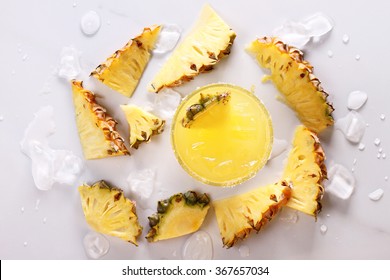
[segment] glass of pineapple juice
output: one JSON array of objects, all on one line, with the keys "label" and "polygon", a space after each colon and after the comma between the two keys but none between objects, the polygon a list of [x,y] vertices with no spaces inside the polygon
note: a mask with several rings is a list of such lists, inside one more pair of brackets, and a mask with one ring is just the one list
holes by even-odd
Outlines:
[{"label": "glass of pineapple juice", "polygon": [[[205,184],[224,187],[237,185],[253,177],[265,164],[269,158],[271,152],[273,140],[273,130],[271,118],[264,104],[251,92],[238,86],[227,84],[211,84],[198,89],[186,97],[179,106],[174,116],[171,131],[171,141],[176,158],[185,171],[191,176]],[[184,127],[182,121],[191,105],[199,103],[201,95],[213,95],[229,92],[230,100],[224,104],[218,104],[207,109],[197,118],[193,120],[190,127]]]}]

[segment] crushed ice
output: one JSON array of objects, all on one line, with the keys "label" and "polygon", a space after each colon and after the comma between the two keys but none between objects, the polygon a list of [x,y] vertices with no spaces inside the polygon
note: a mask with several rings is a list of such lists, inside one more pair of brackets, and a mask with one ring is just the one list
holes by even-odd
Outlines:
[{"label": "crushed ice", "polygon": [[213,257],[213,246],[212,241],[210,236],[207,232],[201,231],[197,231],[189,237],[183,246],[182,255],[182,259],[187,260],[211,260]]},{"label": "crushed ice", "polygon": [[83,15],[80,22],[80,26],[83,33],[88,36],[91,36],[97,33],[100,28],[101,24],[101,20],[99,15],[97,12],[93,11],[89,11]]},{"label": "crushed ice", "polygon": [[155,170],[149,169],[141,169],[139,170],[135,170],[131,172],[127,178],[128,189],[131,193],[131,197],[134,197],[140,207],[145,209],[144,207],[148,208],[150,203],[149,199],[153,193],[155,188],[155,180],[156,174]]},{"label": "crushed ice", "polygon": [[368,195],[371,200],[376,201],[377,201],[382,198],[383,194],[384,194],[384,190],[380,188],[376,189],[376,190],[372,192]]},{"label": "crushed ice", "polygon": [[70,47],[63,47],[63,48],[61,52],[60,64],[58,70],[58,76],[65,79],[69,81],[75,78],[79,75],[81,71],[80,58],[81,52],[72,46],[68,46]]},{"label": "crushed ice", "polygon": [[358,90],[350,92],[350,93],[348,97],[347,106],[350,110],[357,110],[361,108],[366,102],[368,98],[367,94],[366,93],[362,91],[361,91]]},{"label": "crushed ice", "polygon": [[287,150],[289,144],[286,140],[282,139],[280,139],[274,138],[271,155],[270,156],[270,160],[276,157],[277,157]]},{"label": "crushed ice", "polygon": [[172,119],[175,113],[177,108],[180,103],[182,98],[180,94],[177,92],[171,89],[167,88],[168,89],[164,89],[157,94],[155,96],[154,101],[152,107],[152,111],[158,116],[163,119],[168,120]]},{"label": "crushed ice", "polygon": [[366,124],[363,119],[361,115],[355,111],[350,111],[347,115],[347,116],[336,121],[335,128],[340,130],[345,135],[346,139],[353,143],[359,143],[361,140],[365,132]]},{"label": "crushed ice", "polygon": [[105,255],[108,251],[110,247],[110,246],[109,242],[107,238],[101,234],[94,232],[90,232],[84,237],[83,242],[85,252],[88,257],[94,259],[98,259]]},{"label": "crushed ice", "polygon": [[339,164],[334,164],[330,169],[328,173],[328,181],[325,182],[325,188],[327,192],[335,196],[344,200],[349,199],[354,190],[355,186],[355,179],[353,175],[349,171],[347,168]]},{"label": "crushed ice", "polygon": [[330,18],[325,15],[321,13],[317,13],[303,20],[299,21],[287,21],[280,27],[276,28],[273,32],[273,34],[281,39],[286,43],[298,48],[303,48],[311,39],[314,43],[320,41],[320,38],[329,32],[333,29],[333,22]]},{"label": "crushed ice", "polygon": [[158,54],[164,54],[174,49],[181,36],[181,29],[178,25],[174,24],[165,24],[162,29],[160,33],[159,37],[156,43],[155,50],[154,48],[153,53]]},{"label": "crushed ice", "polygon": [[54,133],[55,127],[53,116],[54,109],[50,106],[47,106],[40,109],[35,115],[34,120],[30,123],[25,131],[24,137],[21,143],[21,150],[32,160],[32,174],[36,187],[41,190],[50,190],[55,183],[73,185],[81,172],[83,168],[83,163],[81,159],[73,154],[71,151],[63,150],[57,150],[50,148],[48,141],[48,137]]}]

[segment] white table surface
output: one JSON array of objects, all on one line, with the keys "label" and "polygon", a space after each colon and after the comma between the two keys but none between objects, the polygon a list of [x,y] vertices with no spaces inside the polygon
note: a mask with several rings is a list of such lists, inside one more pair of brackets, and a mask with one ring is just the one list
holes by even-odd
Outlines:
[{"label": "white table surface", "polygon": [[[335,109],[334,116],[337,120],[349,113],[346,105],[349,92],[359,90],[367,92],[369,100],[359,112],[369,125],[362,141],[366,146],[364,152],[348,142],[340,131],[332,130],[320,136],[328,159],[326,164],[339,163],[350,169],[355,167],[356,190],[347,202],[325,193],[322,210],[316,223],[312,217],[300,213],[297,223],[289,223],[277,218],[257,235],[253,234],[234,248],[223,249],[213,210],[209,212],[202,229],[211,235],[215,259],[241,259],[239,246],[249,246],[249,259],[390,259],[390,183],[383,178],[390,175],[390,133],[389,51],[390,1],[234,1],[210,0],[209,2],[221,16],[236,31],[237,35],[231,55],[220,63],[212,73],[204,74],[177,90],[185,95],[199,86],[218,81],[232,83],[248,88],[253,85],[272,115],[275,137],[291,142],[294,128],[298,123],[294,113],[276,99],[277,91],[271,83],[262,84],[260,80],[264,73],[248,54],[244,52],[244,46],[257,36],[267,35],[287,19],[299,20],[321,11],[335,21],[334,28],[324,41],[308,48],[305,58],[311,62],[326,91],[330,92]],[[83,238],[90,230],[83,216],[77,186],[56,185],[50,192],[39,191],[34,185],[31,173],[31,161],[19,150],[25,129],[41,106],[50,105],[55,109],[56,132],[50,139],[51,148],[70,150],[82,157],[74,117],[70,86],[53,72],[58,65],[62,48],[72,45],[82,52],[83,74],[85,78],[92,69],[146,26],[157,23],[174,23],[180,26],[185,35],[198,15],[204,1],[118,1],[4,1],[0,13],[0,53],[1,69],[0,114],[4,119],[0,123],[0,190],[0,259],[87,259],[82,244]],[[119,157],[86,162],[86,168],[78,183],[105,179],[119,186],[125,186],[127,176],[135,168],[156,168],[156,179],[164,190],[151,196],[154,202],[177,192],[192,189],[209,193],[214,199],[249,190],[254,187],[274,182],[280,177],[286,153],[271,161],[255,178],[233,189],[222,189],[203,185],[190,178],[178,165],[171,150],[168,127],[162,135],[143,145],[130,157]],[[108,237],[111,247],[104,259],[180,259],[183,245],[189,236],[150,244],[143,238],[149,227],[144,223],[144,232],[138,248],[113,237]],[[96,82],[89,81],[91,88],[103,96],[102,102],[122,124],[119,128],[126,135],[126,123],[117,105],[130,102],[141,103],[155,97],[146,91],[146,86],[168,55],[152,58],[133,97],[128,99]],[[102,25],[96,36],[86,37],[80,30],[80,18],[91,9],[101,15]],[[386,191],[381,200],[374,202],[367,195],[378,187]],[[383,152],[389,154],[387,159],[377,159],[377,148],[374,144],[374,138],[380,138]],[[139,209],[140,220],[145,222],[147,213]],[[343,34],[348,34],[350,38],[348,45],[342,42]],[[324,224],[329,230],[322,235],[319,227]],[[327,54],[329,49],[335,54],[331,59]],[[380,113],[386,114],[387,119],[380,120]],[[358,62],[355,58],[356,54],[362,56]],[[44,88],[49,88],[49,93],[43,93]]]}]

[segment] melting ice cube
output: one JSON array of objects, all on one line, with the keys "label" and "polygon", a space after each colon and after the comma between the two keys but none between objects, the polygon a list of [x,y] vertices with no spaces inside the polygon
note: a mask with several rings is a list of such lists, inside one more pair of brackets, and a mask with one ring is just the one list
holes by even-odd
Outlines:
[{"label": "melting ice cube", "polygon": [[174,24],[165,24],[162,29],[159,36],[158,41],[157,39],[155,50],[154,48],[153,53],[159,54],[163,54],[168,52],[172,50],[176,45],[181,35],[181,31],[180,27]]},{"label": "melting ice cube", "polygon": [[307,32],[310,37],[315,37],[319,38],[319,37],[323,36],[332,30],[334,25],[333,21],[327,16],[321,13],[317,13],[302,21],[302,23],[306,28],[309,31]]},{"label": "melting ice cube", "polygon": [[352,194],[355,187],[355,179],[353,175],[349,171],[347,168],[339,164],[334,164],[330,169],[328,173],[329,180],[325,182],[325,186],[326,192],[330,193],[335,196],[344,200],[348,199]]},{"label": "melting ice cube", "polygon": [[384,193],[384,190],[380,188],[378,188],[378,189],[372,192],[368,195],[371,200],[375,201],[380,200]]},{"label": "melting ice cube", "polygon": [[130,173],[127,179],[128,186],[131,193],[132,197],[134,197],[136,201],[138,201],[141,208],[148,207],[148,200],[153,193],[155,186],[155,182],[156,172],[151,169],[144,169],[140,170],[136,170]]},{"label": "melting ice cube", "polygon": [[100,28],[101,24],[101,20],[99,15],[94,11],[90,11],[88,12],[82,16],[81,20],[80,25],[82,32],[86,35],[91,36],[97,33]]},{"label": "melting ice cube", "polygon": [[167,120],[168,119],[172,119],[175,112],[182,99],[181,95],[177,92],[171,89],[167,88],[168,89],[164,89],[157,94],[156,93],[153,105],[153,112],[158,116],[163,119]]},{"label": "melting ice cube", "polygon": [[110,246],[108,239],[101,234],[94,232],[90,232],[84,237],[83,241],[84,249],[86,254],[89,258],[96,259],[100,258],[106,254],[107,254],[108,250],[109,250]]},{"label": "melting ice cube", "polygon": [[367,101],[368,97],[366,93],[362,91],[351,91],[348,97],[347,107],[352,110],[357,110],[361,108],[365,103]]},{"label": "melting ice cube", "polygon": [[346,138],[348,140],[353,143],[359,143],[361,140],[365,132],[366,125],[360,114],[355,111],[350,111],[347,115],[347,116],[338,120],[335,125],[336,128],[342,131]]},{"label": "melting ice cube", "polygon": [[213,256],[213,246],[212,241],[208,233],[203,231],[198,231],[190,236],[185,243],[183,247],[182,256],[183,260],[211,260]]},{"label": "melting ice cube", "polygon": [[79,75],[81,71],[80,60],[80,56],[81,52],[80,52],[75,48],[71,46],[69,47],[64,47],[61,52],[60,65],[58,71],[58,76],[65,79],[70,81],[71,80],[75,78]]}]

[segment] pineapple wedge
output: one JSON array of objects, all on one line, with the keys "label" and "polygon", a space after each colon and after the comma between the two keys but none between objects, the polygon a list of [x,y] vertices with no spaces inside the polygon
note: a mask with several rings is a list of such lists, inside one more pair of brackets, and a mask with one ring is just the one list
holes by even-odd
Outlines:
[{"label": "pineapple wedge", "polygon": [[137,86],[139,81],[150,58],[151,51],[154,47],[161,29],[161,26],[155,25],[149,28],[144,28],[142,33],[128,42],[122,49],[118,50],[103,63],[98,66],[90,75],[93,76],[109,87],[128,97],[131,97]]},{"label": "pineapple wedge", "polygon": [[228,248],[232,247],[239,240],[245,239],[253,229],[257,232],[275,216],[282,206],[286,204],[291,194],[291,186],[285,181],[281,181],[264,187],[260,187],[246,193],[227,198],[213,202],[213,205],[217,219],[218,225],[222,239],[223,245]]},{"label": "pineapple wedge", "polygon": [[209,5],[205,5],[202,10],[201,14],[193,30],[183,41],[165,63],[151,83],[148,90],[152,92],[158,92],[165,87],[173,87],[178,86],[187,81],[191,80],[200,73],[210,71],[218,61],[229,54],[236,35],[234,31],[223,21]]},{"label": "pineapple wedge", "polygon": [[321,132],[327,127],[333,125],[334,121],[332,114],[334,110],[331,104],[327,102],[327,98],[328,94],[324,91],[318,78],[313,75],[313,68],[308,62],[304,60],[303,53],[298,49],[287,45],[275,37],[264,37],[254,41],[247,47],[247,51],[255,57],[261,66],[271,70],[271,74],[269,77],[282,94],[287,105],[291,107],[297,114],[302,123],[311,130],[317,133]]},{"label": "pineapple wedge", "polygon": [[183,194],[181,193],[171,196],[169,199],[158,201],[157,212],[148,218],[149,220],[150,229],[146,237],[149,242],[154,242],[177,237],[192,233],[198,230],[202,224],[210,207],[210,200],[206,193],[201,195],[193,191],[189,191]]},{"label": "pineapple wedge", "polygon": [[199,102],[188,107],[187,110],[185,117],[182,120],[182,125],[187,128],[189,128],[194,120],[199,117],[208,110],[214,106],[218,104],[226,104],[230,99],[230,92],[225,92],[221,93],[218,93],[213,95],[211,94],[204,95],[201,92]]},{"label": "pineapple wedge", "polygon": [[137,149],[139,145],[143,142],[149,142],[152,136],[162,133],[164,129],[165,121],[148,112],[147,112],[136,106],[128,104],[129,105],[121,105],[121,108],[125,114],[127,120],[130,128],[130,146]]},{"label": "pineapple wedge", "polygon": [[283,178],[292,183],[292,194],[287,206],[313,216],[316,217],[321,209],[321,201],[324,191],[322,184],[323,180],[327,177],[327,173],[325,163],[325,154],[320,144],[320,142],[316,134],[312,132],[307,128],[301,125],[296,129],[293,143],[293,147],[288,157],[287,164],[285,168]]},{"label": "pineapple wedge", "polygon": [[96,102],[94,93],[83,88],[82,81],[72,80],[73,101],[75,106],[76,122],[84,155],[86,159],[97,159],[111,156],[126,155],[130,155],[124,143],[124,139],[120,135],[116,129],[117,122],[107,114],[105,109]]},{"label": "pineapple wedge", "polygon": [[142,228],[139,224],[138,219],[136,214],[135,203],[126,198],[123,194],[122,190],[110,186],[104,181],[99,181],[91,186],[87,185],[83,185],[79,187],[79,191],[81,198],[82,206],[87,223],[95,230],[98,232],[118,237],[126,241],[137,245],[137,237],[142,233]]}]

